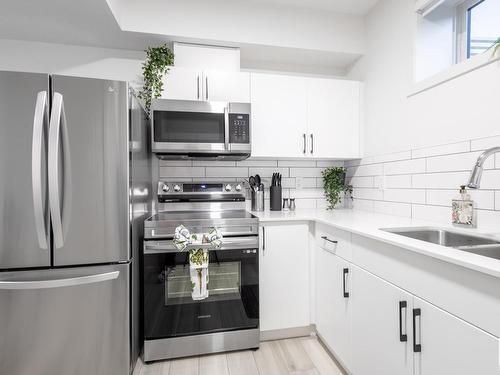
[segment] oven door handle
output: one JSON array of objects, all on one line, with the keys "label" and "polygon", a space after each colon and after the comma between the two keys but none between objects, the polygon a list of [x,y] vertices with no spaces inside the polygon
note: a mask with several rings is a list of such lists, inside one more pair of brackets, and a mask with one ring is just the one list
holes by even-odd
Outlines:
[{"label": "oven door handle", "polygon": [[[220,247],[216,249],[212,248],[208,250],[226,251],[228,250],[251,249],[258,249],[258,236],[251,236],[245,237],[224,238]],[[144,241],[144,254],[172,253],[180,252],[180,250],[175,247],[171,240],[157,241]]]}]

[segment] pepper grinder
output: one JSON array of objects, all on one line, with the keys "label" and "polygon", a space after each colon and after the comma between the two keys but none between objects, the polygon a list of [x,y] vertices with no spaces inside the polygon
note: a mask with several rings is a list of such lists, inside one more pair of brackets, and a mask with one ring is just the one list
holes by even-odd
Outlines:
[{"label": "pepper grinder", "polygon": [[288,198],[284,198],[283,201],[283,207],[282,207],[284,211],[289,209],[289,207],[290,207]]},{"label": "pepper grinder", "polygon": [[290,198],[289,210],[291,211],[295,211],[296,207],[295,198]]}]

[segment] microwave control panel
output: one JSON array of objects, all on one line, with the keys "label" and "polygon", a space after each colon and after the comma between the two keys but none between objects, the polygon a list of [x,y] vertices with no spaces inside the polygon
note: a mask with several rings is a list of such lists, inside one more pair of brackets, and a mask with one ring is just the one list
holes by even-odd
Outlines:
[{"label": "microwave control panel", "polygon": [[247,144],[250,143],[249,125],[250,119],[249,114],[243,114],[229,113],[229,136],[230,134],[229,141],[231,143],[243,143]]}]

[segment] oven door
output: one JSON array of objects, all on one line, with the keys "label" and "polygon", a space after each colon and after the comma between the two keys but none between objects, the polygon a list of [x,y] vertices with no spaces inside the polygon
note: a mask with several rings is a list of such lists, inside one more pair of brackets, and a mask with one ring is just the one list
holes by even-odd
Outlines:
[{"label": "oven door", "polygon": [[195,152],[214,153],[226,150],[228,141],[227,130],[227,112],[228,104],[224,102],[211,102],[168,100],[159,100],[152,101],[153,142],[152,146],[153,152],[168,153],[180,153]]},{"label": "oven door", "polygon": [[172,240],[158,241],[145,241],[144,250],[144,332],[146,340],[187,336],[247,329],[255,329],[259,328],[258,243],[258,236],[226,238],[219,250],[209,250],[208,285],[208,297],[202,300],[193,300],[188,252],[179,252],[172,244]]}]

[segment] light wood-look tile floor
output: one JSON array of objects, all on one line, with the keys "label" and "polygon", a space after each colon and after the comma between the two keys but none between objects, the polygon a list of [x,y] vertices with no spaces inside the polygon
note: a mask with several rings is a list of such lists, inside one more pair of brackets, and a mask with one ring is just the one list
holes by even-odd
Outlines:
[{"label": "light wood-look tile floor", "polygon": [[297,338],[274,341],[262,342],[258,351],[251,350],[211,355],[158,362],[147,365],[139,361],[133,375],[343,375],[344,373],[337,365],[314,336]]}]

